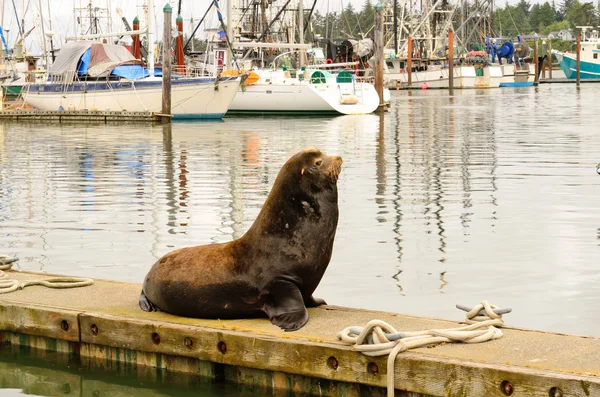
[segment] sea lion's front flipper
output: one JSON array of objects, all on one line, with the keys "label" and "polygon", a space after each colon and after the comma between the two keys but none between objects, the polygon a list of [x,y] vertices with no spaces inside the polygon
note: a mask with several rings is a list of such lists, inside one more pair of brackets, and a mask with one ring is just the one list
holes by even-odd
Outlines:
[{"label": "sea lion's front flipper", "polygon": [[143,291],[142,291],[139,298],[139,305],[142,310],[147,312],[160,311],[160,309],[153,304],[147,297]]},{"label": "sea lion's front flipper", "polygon": [[327,305],[326,301],[320,298],[316,298],[313,296],[311,296],[311,297],[305,300],[305,306],[308,307],[317,307],[323,305]]},{"label": "sea lion's front flipper", "polygon": [[265,302],[263,306],[263,310],[268,316],[272,323],[282,328],[286,331],[294,331],[299,329],[307,323],[308,319],[308,315],[301,292],[295,283],[286,279],[275,279],[268,285],[262,293],[264,297]]}]

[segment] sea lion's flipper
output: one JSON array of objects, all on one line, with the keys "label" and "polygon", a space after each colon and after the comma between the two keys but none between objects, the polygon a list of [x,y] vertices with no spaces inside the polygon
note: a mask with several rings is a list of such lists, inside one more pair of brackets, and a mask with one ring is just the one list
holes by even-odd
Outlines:
[{"label": "sea lion's flipper", "polygon": [[286,279],[275,279],[268,285],[262,293],[265,299],[265,303],[263,306],[263,310],[268,316],[272,323],[282,328],[286,331],[294,331],[299,329],[307,323],[308,319],[308,315],[301,292],[295,283]]},{"label": "sea lion's flipper", "polygon": [[305,300],[305,306],[308,307],[317,307],[323,305],[327,305],[326,301],[320,298],[316,298],[313,296],[311,296],[311,297]]},{"label": "sea lion's flipper", "polygon": [[142,310],[147,312],[160,311],[160,309],[153,304],[147,297],[143,291],[142,291],[139,298],[139,305]]}]

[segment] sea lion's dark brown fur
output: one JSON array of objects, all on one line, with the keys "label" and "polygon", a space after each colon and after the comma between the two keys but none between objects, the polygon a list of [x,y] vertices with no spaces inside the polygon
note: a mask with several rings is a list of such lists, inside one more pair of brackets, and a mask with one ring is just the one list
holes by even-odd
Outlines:
[{"label": "sea lion's dark brown fur", "polygon": [[267,314],[273,323],[289,331],[299,329],[309,320],[305,306],[316,306],[325,302],[311,297],[330,262],[338,218],[337,194],[337,181],[343,159],[336,156],[328,156],[316,149],[310,148],[296,154],[284,164],[263,207],[254,223],[244,236],[232,242],[184,248],[168,253],[155,263],[145,279],[139,307],[147,311],[158,310],[187,317],[206,318],[245,318]]}]

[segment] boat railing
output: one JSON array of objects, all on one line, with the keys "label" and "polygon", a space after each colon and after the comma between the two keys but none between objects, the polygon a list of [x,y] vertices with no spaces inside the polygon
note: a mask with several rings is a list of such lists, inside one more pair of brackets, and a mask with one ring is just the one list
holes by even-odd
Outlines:
[{"label": "boat railing", "polygon": [[68,71],[58,74],[50,74],[47,81],[50,83],[59,84],[74,84],[72,83],[79,79],[78,78],[76,71]]}]

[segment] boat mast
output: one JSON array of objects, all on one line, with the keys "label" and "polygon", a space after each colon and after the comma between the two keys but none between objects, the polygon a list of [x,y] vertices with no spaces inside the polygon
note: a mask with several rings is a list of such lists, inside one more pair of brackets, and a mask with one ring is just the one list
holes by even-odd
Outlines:
[{"label": "boat mast", "polygon": [[42,33],[42,38],[44,55],[45,65],[46,70],[48,70],[50,65],[49,63],[47,47],[46,43],[46,39],[44,26],[43,9],[42,4],[42,0],[39,0],[40,14],[40,22]]},{"label": "boat mast", "polygon": [[[298,0],[298,16],[299,38],[299,44],[304,44],[304,9],[303,0]],[[300,49],[299,54],[300,61],[299,64],[302,68],[305,64],[305,51],[302,49]]]},{"label": "boat mast", "polygon": [[147,14],[147,36],[148,46],[147,67],[150,78],[154,76],[154,21],[154,4],[153,0],[147,0],[147,5],[148,9]]}]

